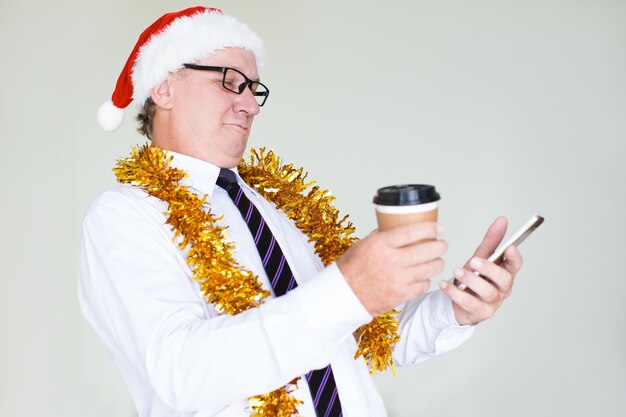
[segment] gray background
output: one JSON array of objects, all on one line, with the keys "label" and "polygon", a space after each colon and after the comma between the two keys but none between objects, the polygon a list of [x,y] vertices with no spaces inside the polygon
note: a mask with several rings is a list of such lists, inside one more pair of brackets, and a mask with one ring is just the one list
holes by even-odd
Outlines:
[{"label": "gray background", "polygon": [[[223,1],[212,3],[248,23],[265,39],[270,59],[262,75],[273,94],[256,122],[250,145],[273,147],[285,160],[305,167],[318,182],[336,195],[338,208],[351,214],[361,237],[375,226],[370,199],[375,188],[397,182],[434,182],[443,195],[441,217],[450,246],[444,278],[466,259],[492,219],[503,213],[516,228],[537,211],[547,218],[545,225],[523,247],[526,262],[512,296],[496,317],[480,326],[472,339],[457,350],[420,365],[375,377],[391,416],[626,416],[625,242],[626,66],[626,1],[356,1]],[[135,133],[130,112],[122,129],[110,135],[98,129],[94,111],[111,94],[118,74],[140,32],[163,13],[195,4],[187,1],[137,0],[28,2],[0,0],[0,135],[4,157],[0,169],[2,233],[0,309],[0,416],[134,416],[133,406],[107,352],[81,316],[76,299],[77,254],[81,218],[88,203],[114,180],[110,166],[144,138]]]}]

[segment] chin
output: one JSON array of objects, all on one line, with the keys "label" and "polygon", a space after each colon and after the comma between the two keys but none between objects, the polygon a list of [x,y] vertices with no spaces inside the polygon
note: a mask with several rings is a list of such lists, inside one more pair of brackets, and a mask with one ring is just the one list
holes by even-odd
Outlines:
[{"label": "chin", "polygon": [[241,161],[243,158],[246,152],[247,148],[247,142],[248,141],[244,142],[242,146],[241,146],[237,149],[233,149],[233,152],[229,155],[232,155],[232,158],[238,160],[236,161]]},{"label": "chin", "polygon": [[228,165],[222,167],[229,168],[233,168],[237,166],[243,159],[245,148],[243,151],[224,158],[223,161],[222,165]]}]

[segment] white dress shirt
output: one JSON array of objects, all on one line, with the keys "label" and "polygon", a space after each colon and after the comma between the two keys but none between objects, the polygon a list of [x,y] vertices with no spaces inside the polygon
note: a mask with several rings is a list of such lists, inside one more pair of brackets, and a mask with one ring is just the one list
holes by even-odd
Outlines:
[{"label": "white dress shirt", "polygon": [[[357,347],[352,332],[372,319],[334,264],[324,268],[307,237],[281,211],[237,178],[245,193],[257,207],[279,244],[299,286],[282,297],[268,299],[259,307],[234,316],[218,315],[202,296],[186,261],[186,250],[181,250],[173,239],[171,227],[165,224],[167,204],[130,185],[119,184],[104,192],[89,208],[84,219],[80,255],[79,298],[84,315],[108,347],[136,406],[140,417],[170,417],[247,416],[247,397],[272,391],[310,370],[332,365],[344,417],[386,416],[386,412],[363,359],[353,359]],[[449,299],[439,291],[406,304],[400,319],[400,340],[393,355],[397,365],[414,364],[458,346],[470,336],[473,328],[457,325]],[[228,227],[227,232],[236,247],[235,260],[257,275],[266,289],[271,288],[248,227],[225,191],[215,185],[220,168],[206,162],[169,151],[174,158],[172,164],[190,174],[182,183],[201,196],[205,194],[212,214],[224,216],[218,223]],[[302,417],[315,417],[306,379],[302,376],[294,395],[304,402],[299,408]]]}]

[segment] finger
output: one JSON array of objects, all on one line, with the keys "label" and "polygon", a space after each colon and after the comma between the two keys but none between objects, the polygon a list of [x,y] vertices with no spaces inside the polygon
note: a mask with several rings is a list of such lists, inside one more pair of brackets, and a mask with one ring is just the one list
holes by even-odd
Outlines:
[{"label": "finger", "polygon": [[405,269],[405,275],[407,278],[408,284],[413,284],[418,283],[422,281],[429,280],[433,277],[441,273],[445,267],[445,263],[442,258],[437,258],[437,259],[414,266]]},{"label": "finger", "polygon": [[403,247],[399,249],[400,253],[400,258],[403,266],[409,266],[416,265],[439,258],[447,251],[448,246],[446,240],[433,240]]},{"label": "finger", "polygon": [[502,299],[502,295],[498,287],[496,287],[493,283],[470,271],[460,268],[456,268],[454,271],[454,276],[460,283],[458,288],[461,292],[465,287],[470,294],[474,295],[491,304],[496,303]]},{"label": "finger", "polygon": [[480,275],[479,279],[493,283],[500,292],[507,294],[511,289],[513,282],[513,274],[503,267],[483,259],[475,257],[469,263],[471,267],[475,271]]},{"label": "finger", "polygon": [[488,258],[496,249],[502,240],[507,230],[508,222],[505,217],[500,216],[494,221],[488,229],[481,242],[474,253],[474,256],[482,258]]},{"label": "finger", "polygon": [[438,224],[434,222],[423,222],[400,226],[380,232],[379,232],[384,242],[391,247],[401,247],[416,243],[420,241],[429,240],[433,240],[440,236],[443,232],[443,228]]},{"label": "finger", "polygon": [[[442,291],[451,299],[457,320],[461,324],[475,324],[491,317],[497,309],[497,305],[489,304],[467,292],[459,290],[458,288],[445,281],[441,281],[439,285]],[[457,313],[457,309],[462,311],[461,317]]]},{"label": "finger", "polygon": [[431,285],[431,281],[432,280],[428,279],[427,280],[423,280],[415,283],[409,286],[407,289],[408,294],[410,294],[410,298],[415,298],[420,296],[425,293],[430,289]]},{"label": "finger", "polygon": [[516,275],[522,267],[523,261],[522,255],[516,246],[513,245],[506,249],[505,254],[505,259],[502,265],[507,270],[514,275]]},{"label": "finger", "polygon": [[[455,303],[460,306],[467,306],[473,304],[476,297],[475,297],[467,292],[459,289],[455,285],[451,285],[446,281],[440,281],[439,285],[442,291]],[[469,309],[461,307],[466,311]]]}]

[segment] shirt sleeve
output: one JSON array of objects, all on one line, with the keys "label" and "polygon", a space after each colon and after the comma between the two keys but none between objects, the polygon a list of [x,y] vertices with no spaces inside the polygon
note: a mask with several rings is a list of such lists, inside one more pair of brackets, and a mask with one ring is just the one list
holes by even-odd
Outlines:
[{"label": "shirt sleeve", "polygon": [[435,291],[406,303],[401,312],[399,320],[399,332],[401,339],[396,345],[394,353],[394,361],[398,366],[416,364],[439,354],[444,353],[457,347],[470,338],[474,330],[474,326],[462,326],[455,319],[450,299],[442,291]]},{"label": "shirt sleeve", "polygon": [[215,316],[199,293],[183,254],[172,241],[172,233],[163,226],[164,218],[152,213],[152,218],[118,196],[110,197],[91,208],[84,220],[81,247],[79,298],[85,316],[112,352],[116,360],[151,386],[167,405],[179,411],[218,410],[231,403],[279,388],[297,376],[328,364],[331,352],[357,328],[371,319],[335,266],[324,269],[315,277],[282,297],[267,300],[262,306],[233,316]]}]

